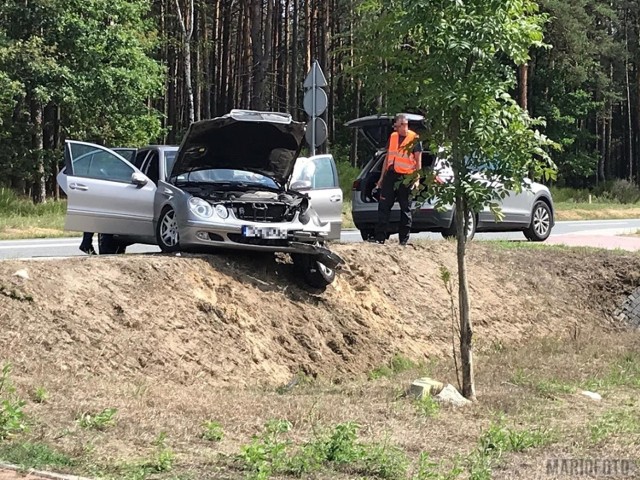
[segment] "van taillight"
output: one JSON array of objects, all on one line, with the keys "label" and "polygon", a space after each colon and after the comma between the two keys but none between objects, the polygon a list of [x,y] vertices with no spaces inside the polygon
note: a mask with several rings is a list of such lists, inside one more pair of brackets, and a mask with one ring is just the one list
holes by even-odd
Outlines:
[{"label": "van taillight", "polygon": [[353,182],[352,189],[355,191],[360,191],[361,183],[361,179],[357,179]]}]

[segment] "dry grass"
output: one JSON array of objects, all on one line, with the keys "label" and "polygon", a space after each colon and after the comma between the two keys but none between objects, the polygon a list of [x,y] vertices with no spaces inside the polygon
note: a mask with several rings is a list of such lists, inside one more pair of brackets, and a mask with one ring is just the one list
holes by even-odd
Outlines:
[{"label": "dry grass", "polygon": [[[595,422],[608,412],[623,410],[637,413],[640,384],[640,332],[608,332],[588,329],[518,345],[488,345],[478,348],[476,378],[480,402],[463,410],[443,408],[433,417],[421,416],[414,401],[402,394],[416,376],[427,375],[456,384],[451,362],[443,360],[408,372],[371,381],[340,382],[340,378],[313,380],[304,379],[289,391],[270,388],[215,388],[196,381],[186,385],[172,378],[74,378],[36,374],[22,382],[17,371],[15,381],[23,397],[43,386],[53,394],[45,403],[29,403],[27,411],[33,423],[33,431],[14,440],[44,442],[80,461],[75,471],[123,472],[122,465],[137,465],[154,457],[158,448],[153,441],[166,431],[166,445],[175,455],[173,470],[152,478],[173,478],[179,474],[191,474],[183,478],[246,478],[232,459],[270,419],[287,419],[294,427],[285,437],[297,446],[314,439],[316,434],[343,422],[357,422],[362,442],[384,442],[399,447],[415,464],[420,453],[427,451],[432,459],[449,464],[456,456],[467,457],[477,449],[479,436],[500,417],[507,428],[544,432],[551,446],[505,455],[494,468],[502,472],[494,478],[537,478],[549,457],[578,457],[637,458],[640,451],[640,429],[636,423],[627,429],[607,433],[602,441],[593,441],[589,433]],[[109,407],[118,409],[116,426],[100,431],[80,428],[77,421],[83,413],[100,411]],[[221,422],[225,437],[219,443],[202,439],[203,423],[210,420]],[[597,403],[576,393],[581,389],[597,383],[604,400]],[[357,478],[340,468],[341,474],[326,470],[315,478]],[[614,374],[623,364],[627,366],[626,377]]]},{"label": "dry grass", "polygon": [[640,207],[634,204],[629,205],[621,204],[602,204],[598,203],[588,204],[570,203],[559,203],[555,204],[556,214],[556,221],[600,220],[611,219],[623,219],[638,218],[640,215]]}]

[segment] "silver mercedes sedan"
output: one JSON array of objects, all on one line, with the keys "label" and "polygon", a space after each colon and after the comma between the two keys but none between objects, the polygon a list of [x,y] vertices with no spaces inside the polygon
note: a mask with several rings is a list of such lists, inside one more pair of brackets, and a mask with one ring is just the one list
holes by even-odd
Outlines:
[{"label": "silver mercedes sedan", "polygon": [[233,110],[228,115],[198,122],[191,125],[171,164],[161,164],[150,173],[153,155],[149,151],[137,168],[117,153],[99,145],[67,140],[65,151],[65,169],[57,179],[68,195],[65,229],[111,234],[123,245],[134,243],[156,244],[165,252],[214,248],[238,249],[290,253],[296,266],[310,286],[323,288],[334,280],[336,267],[343,261],[326,247],[326,241],[340,236],[342,198],[334,159],[328,154],[299,158],[304,136],[304,124],[293,121],[290,115],[282,113]]}]

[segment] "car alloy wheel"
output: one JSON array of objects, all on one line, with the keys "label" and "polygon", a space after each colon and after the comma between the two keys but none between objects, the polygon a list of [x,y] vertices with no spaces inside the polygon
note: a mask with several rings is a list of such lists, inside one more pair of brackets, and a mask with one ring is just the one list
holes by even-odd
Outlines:
[{"label": "car alloy wheel", "polygon": [[[472,212],[468,212],[467,226],[466,233],[466,240],[467,242],[472,240],[476,232],[476,215]],[[452,215],[451,227],[441,232],[442,236],[446,239],[452,239],[456,237],[456,220],[455,215]]]},{"label": "car alloy wheel", "polygon": [[526,238],[532,241],[543,241],[547,239],[550,234],[552,221],[552,216],[551,211],[546,202],[540,201],[535,203],[532,213],[532,218],[530,226],[524,231]]},{"label": "car alloy wheel", "polygon": [[178,225],[175,216],[175,211],[171,208],[167,208],[162,213],[159,220],[156,235],[158,244],[163,252],[173,252],[179,250],[179,236]]},{"label": "car alloy wheel", "polygon": [[334,269],[328,267],[319,261],[313,255],[295,253],[291,255],[294,265],[298,271],[303,277],[305,281],[309,286],[319,290],[323,290],[335,280],[336,273]]}]

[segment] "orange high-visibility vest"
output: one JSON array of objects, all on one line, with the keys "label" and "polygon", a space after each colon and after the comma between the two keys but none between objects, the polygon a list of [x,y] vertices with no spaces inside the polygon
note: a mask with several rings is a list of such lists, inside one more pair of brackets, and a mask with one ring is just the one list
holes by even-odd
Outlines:
[{"label": "orange high-visibility vest", "polygon": [[389,169],[393,168],[394,171],[400,174],[410,174],[416,172],[416,164],[412,152],[414,141],[418,139],[418,136],[414,131],[408,130],[407,134],[402,143],[403,144],[398,145],[399,141],[399,135],[397,132],[393,132],[390,137],[389,146],[387,156]]}]

